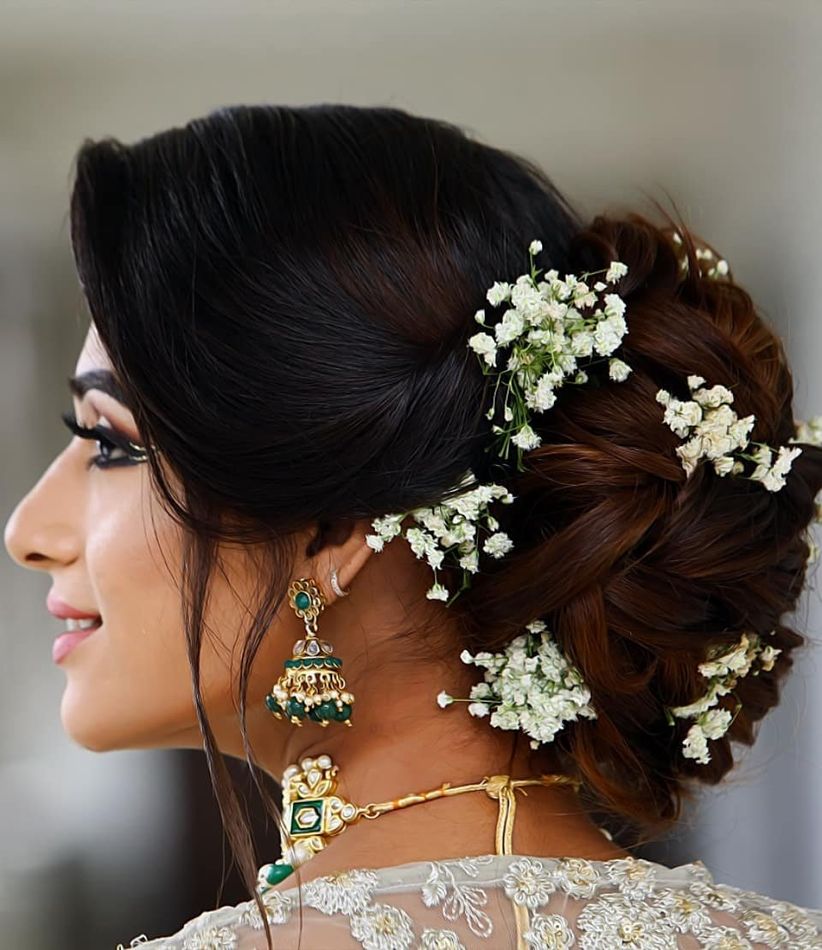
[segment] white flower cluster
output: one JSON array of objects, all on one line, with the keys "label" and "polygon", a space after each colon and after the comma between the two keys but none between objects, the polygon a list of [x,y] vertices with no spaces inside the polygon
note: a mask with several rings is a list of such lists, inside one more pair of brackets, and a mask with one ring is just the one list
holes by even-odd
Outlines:
[{"label": "white flower cluster", "polygon": [[591,695],[578,669],[567,660],[541,620],[536,620],[526,625],[527,632],[513,639],[501,653],[479,652],[473,655],[465,649],[461,654],[462,661],[485,669],[484,680],[472,686],[468,699],[458,699],[443,691],[437,697],[438,705],[444,707],[456,701],[468,702],[468,713],[477,717],[490,716],[490,724],[500,729],[524,731],[531,739],[531,748],[551,742],[564,723],[581,718],[596,718],[596,712],[590,703]]},{"label": "white flower cluster", "polygon": [[[727,278],[730,272],[729,263],[723,258],[718,258],[713,250],[704,246],[696,246],[695,254],[702,276],[716,280]],[[680,253],[680,269],[684,275],[689,269],[688,259],[686,253]],[[674,230],[672,234],[672,240],[679,248],[683,248],[683,240],[678,231]]]},{"label": "white flower cluster", "polygon": [[[495,368],[503,347],[509,351],[505,367],[499,370],[492,403],[486,414],[490,421],[495,416],[497,391],[502,379],[504,392],[503,417],[506,425],[493,424],[492,431],[500,437],[499,455],[507,460],[511,443],[519,450],[517,468],[522,469],[522,452],[538,447],[542,440],[530,424],[530,413],[548,410],[556,401],[555,391],[571,376],[574,384],[584,384],[588,378],[586,371],[578,368],[577,361],[594,353],[608,358],[610,379],[623,382],[631,371],[630,366],[612,355],[628,331],[624,316],[626,304],[617,293],[600,294],[625,276],[628,267],[617,260],[611,263],[603,278],[591,286],[585,281],[597,271],[581,275],[566,274],[563,281],[556,270],[549,270],[539,282],[532,257],[543,249],[541,242],[535,239],[529,246],[531,262],[530,273],[519,276],[514,284],[498,281],[486,292],[487,301],[495,307],[507,301],[511,306],[493,328],[493,333],[480,332],[470,337],[468,345],[481,358],[486,376]],[[473,315],[476,322],[485,326],[486,312],[482,308]]]},{"label": "white flower cluster", "polygon": [[365,535],[367,544],[377,552],[382,550],[385,543],[403,532],[402,522],[407,515],[411,515],[418,525],[405,528],[404,536],[418,559],[425,557],[434,572],[434,583],[426,593],[426,598],[447,601],[451,592],[439,581],[438,572],[446,555],[453,552],[463,573],[463,585],[454,597],[469,585],[471,573],[477,573],[480,547],[479,534],[482,525],[490,532],[480,546],[483,551],[495,558],[502,558],[513,546],[510,536],[499,530],[499,522],[488,510],[489,505],[495,498],[506,504],[512,503],[515,497],[505,486],[494,484],[480,484],[470,470],[464,476],[458,487],[467,490],[432,507],[414,509],[407,513],[386,515],[371,522],[376,534]]},{"label": "white flower cluster", "polygon": [[[822,415],[816,415],[807,420],[795,420],[795,435],[787,441],[790,443],[802,442],[816,445],[822,445]],[[815,500],[815,513],[811,523],[806,531],[805,537],[810,549],[808,564],[818,561],[820,554],[820,549],[813,534],[813,525],[822,524],[822,492]]]},{"label": "white flower cluster", "polygon": [[794,460],[803,450],[798,447],[781,446],[775,461],[772,449],[766,443],[752,442],[759,447],[749,454],[742,451],[750,444],[748,438],[756,420],[753,414],[740,419],[730,406],[733,401],[733,393],[721,384],[704,389],[705,378],[692,374],[686,379],[693,396],[691,400],[681,401],[664,389],[657,390],[656,400],[666,407],[663,420],[679,437],[687,439],[676,451],[688,476],[692,475],[701,457],[710,460],[716,472],[722,476],[739,474],[745,469],[740,458],[749,459],[756,464],[755,470],[748,478],[759,481],[770,491],[779,491],[785,484],[785,478]]},{"label": "white flower cluster", "polygon": [[772,670],[776,659],[781,650],[770,645],[763,645],[762,638],[754,632],[742,634],[738,643],[730,650],[723,653],[723,647],[714,648],[706,661],[699,665],[699,672],[708,682],[708,688],[705,694],[693,703],[668,709],[669,721],[673,725],[674,718],[695,720],[683,741],[683,755],[706,765],[711,760],[706,741],[720,738],[725,735],[735,715],[730,710],[718,707],[720,697],[732,692],[739,679],[750,673],[756,661],[757,665],[752,674]]}]

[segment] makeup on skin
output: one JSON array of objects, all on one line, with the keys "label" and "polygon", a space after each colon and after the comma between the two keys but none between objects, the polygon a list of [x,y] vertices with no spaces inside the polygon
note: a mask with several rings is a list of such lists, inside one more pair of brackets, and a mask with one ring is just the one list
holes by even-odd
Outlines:
[{"label": "makeup on skin", "polygon": [[[76,437],[97,442],[98,453],[89,457],[86,463],[86,470],[94,468],[103,470],[133,465],[146,460],[145,449],[111,426],[96,425],[89,427],[80,424],[74,412],[70,410],[61,414],[62,421]],[[51,614],[66,621],[66,631],[56,637],[52,649],[52,658],[55,663],[59,663],[81,642],[102,626],[101,615],[84,612],[64,601],[52,589],[48,596],[46,606]],[[93,370],[68,379],[69,387],[74,396],[81,399],[92,389],[104,392],[125,406],[125,400],[119,385],[112,374],[106,370]]]}]

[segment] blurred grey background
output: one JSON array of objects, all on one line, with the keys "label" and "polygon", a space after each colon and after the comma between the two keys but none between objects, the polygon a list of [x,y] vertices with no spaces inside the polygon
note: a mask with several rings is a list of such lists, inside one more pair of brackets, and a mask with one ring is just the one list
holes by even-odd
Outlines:
[{"label": "blurred grey background", "polygon": [[[536,159],[582,210],[651,209],[647,199],[673,197],[693,228],[718,247],[783,337],[794,365],[798,418],[822,412],[822,323],[815,295],[820,285],[819,236],[822,232],[822,6],[814,1],[701,0],[317,0],[219,3],[215,0],[112,2],[5,0],[0,6],[0,487],[3,520],[67,439],[57,415],[69,405],[66,383],[85,331],[69,249],[67,210],[73,156],[83,138],[113,135],[128,142],[221,106],[254,102],[388,104],[457,122],[483,139]],[[214,903],[222,868],[220,832],[202,762],[195,752],[124,752],[101,755],[74,746],[61,731],[58,714],[64,674],[50,661],[51,642],[61,625],[44,611],[49,578],[26,571],[0,559],[0,947],[36,950],[125,946],[139,932],[158,937]],[[782,704],[763,725],[758,743],[721,788],[705,790],[671,839],[645,852],[671,863],[703,858],[717,879],[806,905],[822,906],[822,684],[819,595],[813,582],[793,623],[813,641],[798,663]],[[220,902],[243,900],[233,884]]]}]

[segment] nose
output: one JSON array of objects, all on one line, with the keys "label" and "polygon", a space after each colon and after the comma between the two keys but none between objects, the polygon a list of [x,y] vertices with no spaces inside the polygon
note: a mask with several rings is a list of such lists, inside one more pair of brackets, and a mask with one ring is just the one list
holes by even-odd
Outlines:
[{"label": "nose", "polygon": [[71,496],[70,476],[63,464],[62,453],[51,464],[38,481],[18,503],[6,523],[4,531],[4,543],[11,558],[22,567],[48,571],[59,565],[68,564],[77,557],[80,549],[80,541],[76,523],[72,520],[78,509],[77,500]]}]

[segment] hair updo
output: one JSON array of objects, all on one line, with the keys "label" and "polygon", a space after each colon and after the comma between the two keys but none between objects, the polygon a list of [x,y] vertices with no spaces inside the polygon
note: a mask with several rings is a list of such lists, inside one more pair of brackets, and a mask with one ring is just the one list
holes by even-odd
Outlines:
[{"label": "hair updo", "polygon": [[[169,510],[184,525],[185,617],[197,713],[215,789],[248,887],[253,890],[256,869],[236,797],[202,708],[198,669],[203,609],[218,541],[262,542],[270,555],[267,583],[241,660],[240,687],[243,697],[253,657],[288,588],[292,532],[318,521],[317,545],[347,521],[431,505],[471,467],[480,481],[493,480],[488,458],[487,381],[467,343],[488,286],[522,273],[529,240],[542,240],[541,268],[580,273],[623,260],[629,272],[620,285],[629,329],[619,353],[634,370],[624,383],[562,388],[551,410],[532,419],[543,444],[525,455],[526,470],[508,479],[516,500],[500,514],[515,550],[473,576],[471,589],[456,601],[470,649],[497,649],[541,616],[591,688],[597,718],[566,725],[550,749],[599,807],[647,828],[675,819],[689,779],[717,782],[732,765],[731,739],[751,743],[755,724],[778,700],[778,685],[802,636],[780,622],[803,590],[816,493],[822,488],[822,449],[807,445],[779,493],[742,478],[720,477],[704,463],[688,480],[654,394],[660,386],[686,400],[690,373],[733,389],[738,413],[757,415],[752,438],[778,446],[795,436],[792,377],[780,342],[738,284],[703,277],[689,232],[677,246],[669,230],[635,215],[582,222],[538,166],[515,154],[474,141],[458,126],[394,109],[324,105],[228,107],[127,146],[111,138],[84,142],[77,156],[70,215],[73,251],[92,317],[146,440],[161,448],[180,484],[175,490],[152,451],[150,472]],[[742,679],[735,692],[742,706],[726,737],[713,742],[707,767],[681,756],[684,722],[670,727],[664,709],[695,700],[705,689],[697,667],[713,645],[732,645],[752,629],[781,651],[772,670]]]}]

